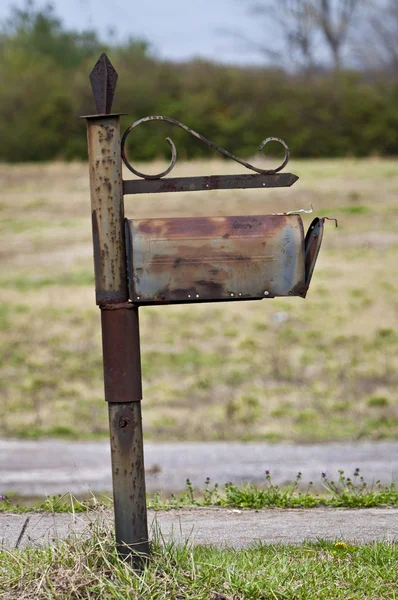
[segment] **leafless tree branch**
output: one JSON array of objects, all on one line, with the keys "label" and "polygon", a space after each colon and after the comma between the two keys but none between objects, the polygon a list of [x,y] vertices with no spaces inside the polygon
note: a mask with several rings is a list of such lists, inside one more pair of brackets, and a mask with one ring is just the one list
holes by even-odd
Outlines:
[{"label": "leafless tree branch", "polygon": [[367,18],[363,34],[357,36],[355,42],[355,53],[360,67],[369,70],[381,70],[384,72],[395,76],[398,75],[398,0],[385,0],[381,6],[379,2],[373,4]]},{"label": "leafless tree branch", "polygon": [[341,67],[343,52],[347,44],[355,16],[360,6],[364,7],[370,0],[253,0],[250,4],[251,12],[256,16],[268,21],[278,28],[278,32],[282,42],[282,50],[278,52],[275,51],[273,40],[261,42],[263,46],[279,56],[280,60],[286,64],[286,58],[302,68],[309,70],[320,67],[322,61],[319,58],[319,49],[323,43],[329,49],[333,66],[336,70]]}]

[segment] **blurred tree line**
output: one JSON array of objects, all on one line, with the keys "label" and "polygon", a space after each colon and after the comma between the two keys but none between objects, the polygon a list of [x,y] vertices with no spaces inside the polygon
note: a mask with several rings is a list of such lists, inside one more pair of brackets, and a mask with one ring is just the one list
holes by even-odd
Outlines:
[{"label": "blurred tree line", "polygon": [[[108,48],[94,31],[78,32],[66,30],[50,6],[40,10],[28,3],[24,9],[13,8],[10,18],[0,28],[0,160],[10,162],[86,158],[85,126],[78,116],[93,113],[94,109],[88,74],[101,52],[106,51],[120,75],[114,105],[115,110],[130,114],[123,125],[147,115],[163,114],[180,120],[222,146],[243,157],[252,155],[262,139],[268,136],[282,137],[287,141],[295,157],[390,155],[398,153],[398,0],[385,0],[385,14],[369,9],[361,26],[366,35],[347,61],[346,48],[358,25],[353,23],[360,0],[338,0],[332,11],[329,0],[278,0],[269,14],[282,29],[283,51],[264,46],[261,50],[272,58],[273,66],[255,67],[239,67],[198,60],[180,64],[159,60],[145,41],[133,40]],[[187,158],[215,155],[208,148],[181,130],[157,123],[142,124],[130,136],[130,158],[149,159],[169,153],[163,138],[171,134],[181,155]],[[323,47],[331,51],[332,60],[327,64],[318,59],[317,40],[321,34],[326,41]],[[259,17],[267,7],[267,1],[258,1],[251,7]]]}]

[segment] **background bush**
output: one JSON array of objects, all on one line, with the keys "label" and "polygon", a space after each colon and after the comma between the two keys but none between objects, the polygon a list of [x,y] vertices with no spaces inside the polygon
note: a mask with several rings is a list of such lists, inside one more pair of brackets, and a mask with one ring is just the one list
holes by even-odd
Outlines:
[{"label": "background bush", "polygon": [[[124,124],[151,114],[167,115],[182,121],[242,157],[253,154],[264,136],[278,136],[286,139],[295,157],[317,157],[391,155],[398,153],[398,83],[395,77],[379,77],[363,71],[333,70],[326,72],[291,74],[280,69],[229,66],[197,60],[182,64],[163,61],[154,56],[147,43],[135,39],[111,48],[105,46],[94,32],[79,33],[66,31],[50,7],[39,11],[29,6],[26,10],[15,10],[0,32],[0,161],[40,161],[54,159],[84,159],[86,155],[84,124],[78,117],[95,112],[87,75],[101,52],[106,50],[119,74],[119,83],[114,104],[114,110],[130,113]],[[168,154],[169,150],[163,139],[171,133],[181,155],[186,158],[201,157],[213,152],[184,132],[158,124],[151,130],[151,123],[138,128],[130,137],[130,154],[132,158],[145,160]]]}]

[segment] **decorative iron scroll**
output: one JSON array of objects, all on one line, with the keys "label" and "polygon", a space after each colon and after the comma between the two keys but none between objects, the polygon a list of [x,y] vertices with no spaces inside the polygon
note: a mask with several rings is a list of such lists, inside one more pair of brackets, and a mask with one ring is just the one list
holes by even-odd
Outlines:
[{"label": "decorative iron scroll", "polygon": [[258,168],[243,160],[211,141],[182,123],[170,117],[162,116],[149,116],[136,121],[126,129],[121,140],[121,153],[123,161],[127,168],[133,173],[141,178],[154,180],[162,178],[172,171],[177,161],[177,149],[172,139],[167,136],[166,141],[170,146],[172,155],[170,163],[167,169],[160,173],[151,175],[140,172],[131,165],[126,156],[125,149],[126,140],[130,132],[136,127],[142,123],[153,121],[163,121],[168,122],[186,131],[204,143],[225,156],[239,163],[248,169],[261,174],[275,174],[283,169],[288,163],[290,154],[288,146],[282,139],[274,137],[269,137],[263,140],[259,146],[257,151],[262,151],[267,143],[274,141],[279,143],[283,146],[285,153],[284,159],[280,166],[274,169],[268,170]]}]

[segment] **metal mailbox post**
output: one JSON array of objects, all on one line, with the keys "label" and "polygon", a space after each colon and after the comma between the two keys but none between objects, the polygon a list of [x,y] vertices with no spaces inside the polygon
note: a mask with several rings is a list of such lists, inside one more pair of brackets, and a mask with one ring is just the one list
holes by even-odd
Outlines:
[{"label": "metal mailbox post", "polygon": [[[292,174],[279,172],[288,163],[289,151],[284,141],[269,137],[260,144],[259,151],[270,141],[280,142],[285,150],[284,162],[275,170],[261,170],[240,159],[184,125],[169,117],[147,117],[133,123],[120,139],[120,115],[110,113],[118,75],[104,53],[99,59],[90,75],[97,113],[86,117],[87,131],[96,295],[96,302],[101,310],[105,398],[108,403],[109,415],[116,538],[119,554],[134,558],[149,554],[141,409],[142,394],[139,325],[139,305],[253,300],[281,296],[306,296],[322,240],[324,219],[315,218],[305,237],[301,216],[296,213],[252,216],[127,220],[124,216],[124,195],[131,194],[227,189],[290,187],[298,178]],[[172,140],[167,138],[172,154],[171,163],[165,171],[156,175],[147,175],[136,171],[128,161],[124,147],[128,134],[139,124],[155,120],[166,121],[181,128],[224,155],[243,165],[255,173],[242,175],[175,178],[164,178],[176,164],[176,149]],[[127,181],[122,179],[122,159],[128,169],[141,178]]]}]

